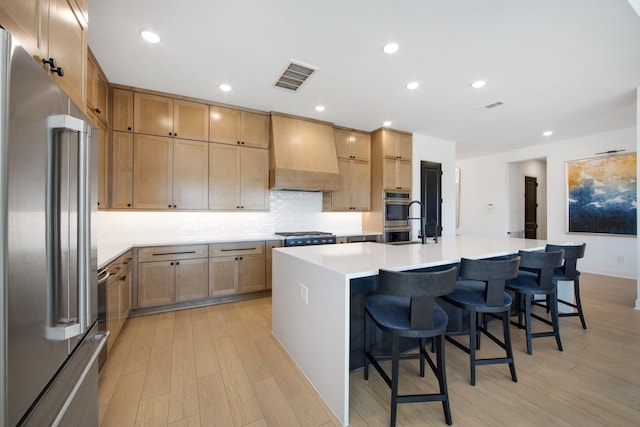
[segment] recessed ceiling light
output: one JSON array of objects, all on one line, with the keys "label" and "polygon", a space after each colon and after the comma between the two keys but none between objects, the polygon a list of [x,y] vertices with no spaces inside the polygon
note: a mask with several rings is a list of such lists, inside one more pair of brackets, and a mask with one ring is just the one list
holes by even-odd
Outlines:
[{"label": "recessed ceiling light", "polygon": [[397,52],[399,48],[399,45],[396,43],[388,43],[383,47],[383,51],[388,54],[392,54]]},{"label": "recessed ceiling light", "polygon": [[227,84],[220,84],[219,87],[220,90],[224,92],[228,92],[232,90],[231,86]]},{"label": "recessed ceiling light", "polygon": [[383,124],[384,127],[390,127],[392,123],[391,121],[384,121]]},{"label": "recessed ceiling light", "polygon": [[415,82],[410,82],[406,84],[406,88],[412,90],[414,90],[418,88],[419,87],[419,83],[414,81]]},{"label": "recessed ceiling light", "polygon": [[315,108],[316,111],[320,112],[325,111],[325,106],[321,105],[317,105]]},{"label": "recessed ceiling light", "polygon": [[553,133],[553,131],[549,130],[542,132],[543,136],[547,137],[552,135]]},{"label": "recessed ceiling light", "polygon": [[471,84],[472,87],[477,89],[480,88],[484,87],[486,85],[486,81],[483,80],[479,80],[474,82]]},{"label": "recessed ceiling light", "polygon": [[160,37],[155,33],[147,30],[145,30],[140,33],[144,40],[145,40],[150,43],[157,43],[160,41]]}]

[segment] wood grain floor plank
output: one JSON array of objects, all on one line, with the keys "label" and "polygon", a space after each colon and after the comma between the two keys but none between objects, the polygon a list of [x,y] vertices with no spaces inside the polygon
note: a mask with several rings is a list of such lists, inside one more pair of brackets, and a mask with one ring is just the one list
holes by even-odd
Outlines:
[{"label": "wood grain floor plank", "polygon": [[293,411],[289,405],[280,388],[273,377],[270,377],[253,383],[257,398],[260,403],[264,417],[268,425],[277,426],[286,426],[295,427],[301,425]]},{"label": "wood grain floor plank", "polygon": [[234,343],[233,337],[221,337],[215,339],[214,342],[219,359],[220,366],[226,394],[228,399],[235,426],[242,426],[258,420],[264,417],[250,381],[245,371],[239,355]]},{"label": "wood grain floor plank", "polygon": [[215,425],[230,426],[234,425],[229,403],[226,393],[222,376],[219,372],[214,374],[202,377],[198,377],[197,381],[198,385],[199,412],[200,424],[203,426],[211,426]]},{"label": "wood grain floor plank", "polygon": [[[169,400],[169,414],[168,419],[169,423],[175,422],[199,414],[198,396],[193,339],[192,334],[174,335],[173,354],[171,366],[171,380]],[[182,331],[191,330],[190,326]]]},{"label": "wood grain floor plank", "polygon": [[135,427],[154,427],[167,426],[168,414],[168,409],[169,395],[165,394],[142,400],[141,399],[135,422]]}]

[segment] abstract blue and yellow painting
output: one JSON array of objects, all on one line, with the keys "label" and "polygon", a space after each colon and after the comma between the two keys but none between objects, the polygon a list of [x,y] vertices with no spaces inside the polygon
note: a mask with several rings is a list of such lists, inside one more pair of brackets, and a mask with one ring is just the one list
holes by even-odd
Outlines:
[{"label": "abstract blue and yellow painting", "polygon": [[623,235],[637,235],[636,153],[580,160],[567,162],[568,214],[568,231],[572,232],[618,234]]}]

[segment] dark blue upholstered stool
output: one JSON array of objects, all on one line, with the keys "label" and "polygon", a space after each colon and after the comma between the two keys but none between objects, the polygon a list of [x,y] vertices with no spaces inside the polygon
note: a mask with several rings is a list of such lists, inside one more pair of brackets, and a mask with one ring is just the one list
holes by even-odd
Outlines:
[{"label": "dark blue upholstered stool", "polygon": [[[527,354],[532,354],[532,338],[554,336],[559,350],[563,351],[559,332],[557,286],[553,279],[554,270],[562,265],[564,251],[560,250],[552,252],[540,252],[520,251],[519,255],[521,259],[519,272],[517,277],[506,282],[506,289],[515,293],[518,322],[514,324],[522,330],[523,326],[522,316],[525,316],[524,326],[526,333]],[[531,308],[534,295],[545,295],[546,305],[550,308],[551,321],[532,312]],[[552,331],[532,333],[532,327],[531,323],[532,317],[552,327]]]},{"label": "dark blue upholstered stool", "polygon": [[[447,334],[446,339],[470,355],[470,384],[475,386],[475,373],[477,365],[508,363],[513,382],[517,382],[516,373],[512,350],[509,327],[510,308],[512,301],[511,296],[505,292],[505,281],[517,276],[520,258],[516,256],[507,260],[474,260],[463,258],[460,263],[459,278],[457,282],[455,291],[441,298],[447,302],[469,312],[469,348],[452,337],[453,334]],[[498,345],[506,351],[506,358],[494,358],[476,359],[476,350],[480,349],[480,333],[483,333]],[[496,317],[500,316],[503,324],[503,342],[488,331],[486,324],[485,313]]]},{"label": "dark blue upholstered stool", "polygon": [[[391,410],[390,425],[395,427],[397,403],[406,403],[440,401],[443,407],[446,423],[451,425],[452,421],[448,393],[446,377],[444,345],[444,336],[448,320],[447,315],[435,301],[435,297],[447,294],[454,290],[456,282],[456,267],[436,272],[396,272],[385,270],[379,270],[377,293],[369,296],[364,300],[365,316],[365,332],[364,379],[368,380],[368,364],[372,364],[391,389]],[[425,359],[439,381],[439,393],[429,394],[398,395],[399,360],[420,358],[420,376],[424,376]],[[391,355],[371,355],[370,347],[372,327],[371,320],[382,331],[392,335]],[[400,337],[418,338],[419,342],[419,354],[400,354],[399,347]],[[435,364],[425,349],[426,339],[432,339],[437,357]],[[391,379],[377,361],[391,359]]]},{"label": "dark blue upholstered stool", "polygon": [[553,279],[556,285],[558,281],[572,281],[573,283],[575,302],[558,299],[558,303],[571,307],[577,311],[570,312],[566,313],[560,312],[558,317],[579,316],[583,329],[587,329],[582,307],[580,293],[580,272],[577,268],[577,260],[584,257],[586,247],[586,243],[579,245],[558,245],[548,244],[545,250],[551,252],[560,250],[564,250],[564,262],[562,266],[555,269]]}]

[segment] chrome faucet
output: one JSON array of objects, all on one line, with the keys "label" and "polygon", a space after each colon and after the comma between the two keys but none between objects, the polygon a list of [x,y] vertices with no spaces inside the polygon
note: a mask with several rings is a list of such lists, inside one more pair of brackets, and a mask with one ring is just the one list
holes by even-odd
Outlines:
[{"label": "chrome faucet", "polygon": [[407,221],[407,225],[410,225],[410,221],[420,219],[420,235],[422,245],[427,243],[426,239],[425,220],[425,216],[424,207],[421,201],[415,200],[410,202],[407,208],[410,214],[410,209],[413,204],[418,204],[420,207],[420,217],[412,217],[408,216]]}]

